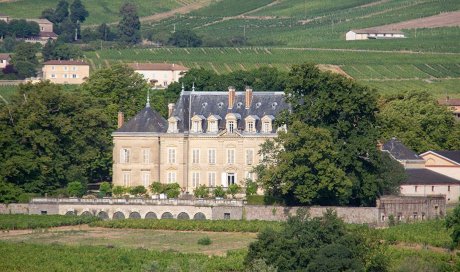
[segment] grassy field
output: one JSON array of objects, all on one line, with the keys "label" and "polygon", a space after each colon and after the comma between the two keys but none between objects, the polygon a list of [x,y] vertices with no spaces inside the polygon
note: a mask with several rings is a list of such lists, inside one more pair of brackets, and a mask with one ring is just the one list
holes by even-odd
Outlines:
[{"label": "grassy field", "polygon": [[[49,8],[54,8],[58,2],[58,0],[17,0],[19,1],[1,2],[0,7],[1,13],[6,14],[14,18],[38,18],[43,10]],[[116,22],[120,20],[119,10],[121,6],[125,1],[121,0],[100,0],[96,1],[90,0],[81,0],[90,14],[84,24],[96,24]],[[146,16],[168,11],[197,1],[194,0],[184,0],[180,1],[172,0],[153,1],[147,0],[134,0],[129,2],[136,4],[138,8],[138,12],[139,16]],[[70,0],[69,3],[73,2]]]}]

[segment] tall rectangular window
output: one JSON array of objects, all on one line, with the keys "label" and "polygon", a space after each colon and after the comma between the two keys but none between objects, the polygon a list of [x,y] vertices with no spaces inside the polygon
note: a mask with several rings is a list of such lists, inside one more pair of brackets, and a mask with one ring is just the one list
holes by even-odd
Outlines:
[{"label": "tall rectangular window", "polygon": [[235,126],[234,125],[234,121],[228,121],[228,132],[230,133],[234,133]]},{"label": "tall rectangular window", "polygon": [[167,180],[168,184],[175,183],[177,182],[176,173],[177,172],[168,172],[167,175]]},{"label": "tall rectangular window", "polygon": [[148,188],[148,187],[150,184],[150,171],[142,171],[142,183],[144,187]]},{"label": "tall rectangular window", "polygon": [[124,171],[123,174],[123,184],[125,187],[129,187],[131,182],[131,175],[130,171]]},{"label": "tall rectangular window", "polygon": [[176,149],[174,148],[168,148],[168,163],[169,163],[173,164],[176,163]]},{"label": "tall rectangular window", "polygon": [[230,164],[234,164],[235,162],[235,150],[233,149],[227,149],[227,163]]},{"label": "tall rectangular window", "polygon": [[216,149],[209,149],[208,152],[208,163],[211,164],[216,164]]},{"label": "tall rectangular window", "polygon": [[150,162],[150,149],[148,148],[144,148],[146,149],[142,149],[142,153],[143,163],[145,164],[149,164]]},{"label": "tall rectangular window", "polygon": [[216,185],[216,172],[208,172],[208,186],[211,187],[215,187]]},{"label": "tall rectangular window", "polygon": [[246,152],[246,164],[248,165],[252,165],[253,163],[254,150],[252,149],[247,149]]},{"label": "tall rectangular window", "polygon": [[198,149],[193,149],[192,152],[192,163],[197,164],[200,162],[200,150]]},{"label": "tall rectangular window", "polygon": [[122,148],[120,151],[120,163],[129,163],[130,161],[130,150],[126,148]]},{"label": "tall rectangular window", "polygon": [[263,132],[267,133],[270,132],[269,127],[269,123],[268,122],[264,122]]},{"label": "tall rectangular window", "polygon": [[197,188],[200,184],[200,173],[198,172],[193,172],[192,175],[192,186],[193,188]]}]

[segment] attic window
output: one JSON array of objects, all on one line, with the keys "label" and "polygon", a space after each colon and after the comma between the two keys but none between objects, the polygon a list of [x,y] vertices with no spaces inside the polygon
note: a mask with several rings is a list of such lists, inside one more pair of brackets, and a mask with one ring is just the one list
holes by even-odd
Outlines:
[{"label": "attic window", "polygon": [[224,104],[223,102],[220,102],[217,104],[219,108],[222,108]]},{"label": "attic window", "polygon": [[259,103],[256,103],[256,108],[260,108],[261,104],[261,102],[257,102]]},{"label": "attic window", "polygon": [[241,108],[243,104],[242,102],[238,102],[237,104],[237,108]]},{"label": "attic window", "polygon": [[208,104],[209,103],[205,102],[203,103],[202,104],[202,108],[206,108],[206,107]]},{"label": "attic window", "polygon": [[275,109],[278,104],[276,103],[278,102],[273,102],[272,105],[272,109]]}]

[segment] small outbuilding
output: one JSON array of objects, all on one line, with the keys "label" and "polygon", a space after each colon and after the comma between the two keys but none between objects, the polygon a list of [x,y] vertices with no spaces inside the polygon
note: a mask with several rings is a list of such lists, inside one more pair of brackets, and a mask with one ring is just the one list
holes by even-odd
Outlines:
[{"label": "small outbuilding", "polygon": [[346,40],[358,40],[379,39],[388,39],[401,38],[405,38],[405,37],[404,33],[398,30],[387,30],[376,28],[369,28],[365,29],[351,30],[346,33]]}]

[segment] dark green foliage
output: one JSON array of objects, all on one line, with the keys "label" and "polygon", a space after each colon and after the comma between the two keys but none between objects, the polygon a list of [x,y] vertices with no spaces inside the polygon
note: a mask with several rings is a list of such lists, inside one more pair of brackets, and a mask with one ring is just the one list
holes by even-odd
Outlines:
[{"label": "dark green foliage", "polygon": [[171,45],[178,47],[197,47],[201,46],[202,42],[202,40],[191,30],[180,30],[178,31],[177,31],[169,38],[168,43]]},{"label": "dark green foliage", "polygon": [[95,227],[118,228],[122,229],[126,228],[133,229],[158,229],[167,230],[190,231],[201,231],[224,232],[259,232],[267,228],[280,230],[284,223],[273,221],[265,221],[225,220],[187,220],[165,219],[158,220],[156,219],[125,219],[123,220],[117,220],[96,222],[90,225]]},{"label": "dark green foliage", "polygon": [[82,52],[78,47],[60,42],[54,41],[48,41],[44,46],[42,50],[42,54],[44,59],[44,61],[53,60],[64,60],[77,59],[83,56]]},{"label": "dark green foliage", "polygon": [[168,198],[177,198],[180,194],[181,189],[179,183],[163,184],[159,182],[153,182],[150,186],[150,188],[153,193],[160,194],[166,194]]},{"label": "dark green foliage", "polygon": [[[112,129],[116,129],[116,120],[117,112],[120,111],[125,114],[125,119],[128,120],[131,118],[140,110],[145,106],[148,86],[145,80],[137,73],[135,73],[133,69],[123,65],[114,65],[109,68],[101,69],[92,74],[90,78],[82,85],[82,90],[93,97],[103,99],[109,102],[105,111],[110,118]],[[167,105],[164,106],[167,110]]]},{"label": "dark green foliage", "polygon": [[86,17],[88,17],[89,13],[86,9],[84,5],[82,4],[80,0],[74,0],[70,6],[70,20],[74,23],[80,22],[81,23],[85,21]]},{"label": "dark green foliage", "polygon": [[212,244],[212,240],[207,236],[200,238],[197,243],[200,245],[208,245]]},{"label": "dark green foliage", "polygon": [[98,221],[100,219],[98,217],[88,216],[82,217],[78,216],[58,215],[25,215],[16,214],[12,215],[0,215],[0,229],[5,230],[28,229],[48,228],[52,227],[72,225],[88,224],[89,223]]},{"label": "dark green foliage", "polygon": [[109,196],[111,193],[112,192],[111,183],[107,182],[104,181],[103,183],[102,181],[99,187],[99,196],[102,197]]},{"label": "dark green foliage", "polygon": [[267,195],[255,195],[247,196],[247,204],[250,205],[285,205],[284,200],[280,197],[276,197],[272,196],[265,194]]},{"label": "dark green foliage", "polygon": [[[21,20],[12,20],[7,24],[1,24],[0,29],[0,36],[7,36],[18,38],[27,38],[34,37],[38,36],[40,31],[39,26],[36,22],[28,22],[23,19],[19,19]],[[3,35],[2,34],[1,32],[3,32]]]},{"label": "dark green foliage", "polygon": [[396,137],[402,141],[402,143],[418,153],[430,150],[456,150],[460,149],[460,123],[456,122],[452,113],[447,107],[439,106],[435,98],[429,93],[425,91],[411,91],[400,94],[384,98],[381,102],[379,117],[379,123],[382,133],[382,139],[387,140]]},{"label": "dark green foliage", "polygon": [[[390,162],[389,156],[383,156],[376,146],[379,134],[376,124],[377,96],[374,91],[359,85],[343,76],[322,72],[312,64],[293,65],[286,86],[287,102],[291,103],[292,113],[285,112],[284,116],[280,116],[277,120],[278,125],[287,124],[289,129],[282,140],[278,139],[279,145],[272,144],[275,149],[266,146],[264,159],[279,162],[279,158],[286,159],[280,167],[275,166],[268,160],[265,164],[266,168],[258,169],[260,175],[265,176],[266,191],[278,196],[282,196],[289,202],[332,204],[372,205],[379,195],[396,191],[400,183],[405,177],[401,166]],[[286,151],[276,152],[276,146],[286,145],[290,144]],[[269,172],[278,173],[270,177]],[[292,156],[293,152],[297,152],[297,156]],[[391,171],[395,174],[388,175]]]},{"label": "dark green foliage", "polygon": [[127,191],[126,188],[125,188],[121,186],[114,186],[112,190],[112,194],[117,197],[119,197],[123,195]]},{"label": "dark green foliage", "polygon": [[51,22],[56,23],[54,16],[54,14],[55,12],[53,8],[48,8],[44,10],[43,10],[41,14],[40,18],[43,18],[49,20]]},{"label": "dark green foliage", "polygon": [[60,0],[57,5],[55,10],[54,11],[52,19],[53,19],[52,22],[56,23],[60,23],[64,21],[69,15],[69,6],[68,2],[64,0]]},{"label": "dark green foliage", "polygon": [[76,181],[83,183],[110,180],[109,168],[111,164],[111,144],[109,120],[104,112],[105,104],[99,100],[80,93],[64,92],[60,86],[44,82],[36,84],[29,84],[21,85],[17,94],[12,96],[8,105],[0,109],[0,130],[3,134],[0,138],[0,178],[21,188],[26,192],[35,193],[49,193],[59,188],[66,187],[69,182]]},{"label": "dark green foliage", "polygon": [[120,15],[122,18],[118,25],[118,35],[119,41],[124,43],[131,44],[135,44],[141,42],[140,26],[141,26],[137,12],[136,6],[132,3],[126,2],[121,6],[120,11]]},{"label": "dark green foliage", "polygon": [[459,247],[460,243],[460,204],[458,204],[452,212],[446,217],[445,226],[452,231],[451,236],[452,240],[452,244],[454,248]]},{"label": "dark green foliage", "polygon": [[200,198],[207,198],[209,195],[209,189],[203,184],[202,184],[194,190],[194,193],[195,197]]},{"label": "dark green foliage", "polygon": [[129,190],[129,194],[133,195],[138,197],[141,196],[145,195],[147,192],[147,190],[144,186],[140,185],[141,186],[130,187]]},{"label": "dark green foliage", "polygon": [[0,181],[0,203],[7,203],[5,204],[19,202],[21,194],[23,194],[23,190],[20,188],[10,183]]},{"label": "dark green foliage", "polygon": [[76,182],[72,182],[68,183],[67,190],[70,196],[73,197],[82,197],[86,192],[86,186],[81,183],[82,182],[74,181]]},{"label": "dark green foliage", "polygon": [[14,68],[18,76],[18,77],[23,79],[28,77],[32,77],[36,75],[37,69],[36,71],[37,66],[34,64],[30,62],[26,61],[15,61],[14,66]]},{"label": "dark green foliage", "polygon": [[15,47],[13,56],[11,61],[14,67],[14,69],[20,78],[24,78],[34,76],[36,75],[36,71],[38,67],[38,60],[36,56],[38,49],[37,45],[30,43],[20,42]]},{"label": "dark green foliage", "polygon": [[264,259],[268,265],[272,265],[280,271],[296,271],[300,270],[315,271],[326,265],[328,270],[320,270],[323,271],[345,271],[349,270],[360,271],[364,270],[364,264],[368,256],[371,256],[373,250],[370,244],[366,242],[363,235],[352,232],[348,230],[343,222],[339,219],[335,213],[329,211],[320,218],[310,218],[304,211],[300,211],[297,216],[290,218],[281,230],[277,230],[267,229],[259,233],[258,240],[250,245],[248,254],[245,261],[247,266],[253,261],[259,259]]}]

